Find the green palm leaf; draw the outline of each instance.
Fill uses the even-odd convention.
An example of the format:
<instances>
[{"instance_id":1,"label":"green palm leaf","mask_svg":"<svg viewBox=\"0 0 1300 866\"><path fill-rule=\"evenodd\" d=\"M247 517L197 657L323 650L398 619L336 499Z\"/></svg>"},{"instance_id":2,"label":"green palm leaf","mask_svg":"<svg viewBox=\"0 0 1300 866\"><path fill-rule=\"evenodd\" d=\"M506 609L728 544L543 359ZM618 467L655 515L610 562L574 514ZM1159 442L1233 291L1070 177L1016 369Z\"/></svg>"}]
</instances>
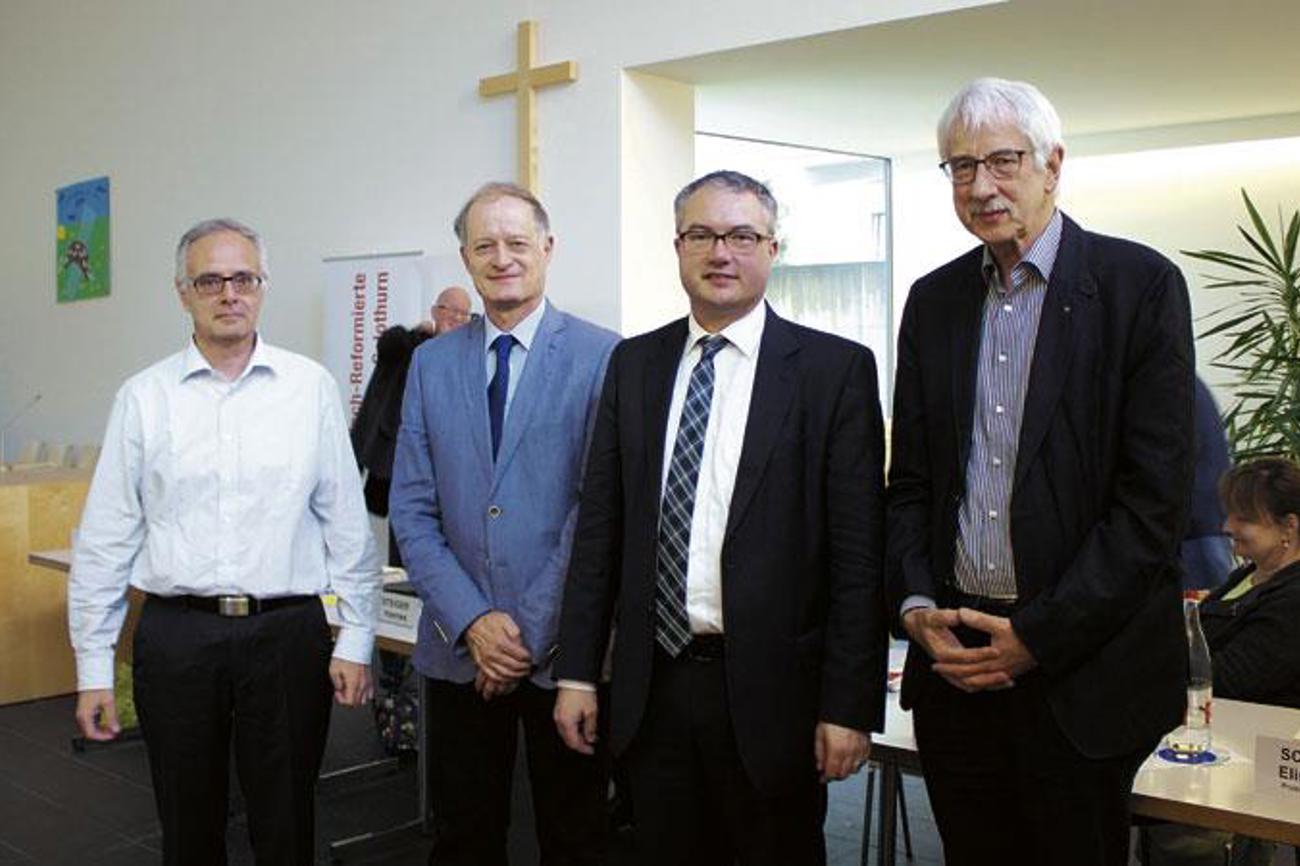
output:
<instances>
[{"instance_id":1,"label":"green palm leaf","mask_svg":"<svg viewBox=\"0 0 1300 866\"><path fill-rule=\"evenodd\" d=\"M1183 250L1185 256L1219 267L1232 274L1205 275L1207 289L1225 289L1237 291L1240 299L1197 319L1207 324L1198 337L1218 337L1227 341L1210 364L1235 376L1233 400L1223 417L1233 454L1237 461L1274 454L1300 460L1300 272L1295 263L1300 243L1300 210L1284 220L1279 210L1277 233L1272 232L1244 188L1241 193L1249 219L1248 225L1236 227L1249 249L1246 253L1218 250Z\"/></svg>"}]
</instances>

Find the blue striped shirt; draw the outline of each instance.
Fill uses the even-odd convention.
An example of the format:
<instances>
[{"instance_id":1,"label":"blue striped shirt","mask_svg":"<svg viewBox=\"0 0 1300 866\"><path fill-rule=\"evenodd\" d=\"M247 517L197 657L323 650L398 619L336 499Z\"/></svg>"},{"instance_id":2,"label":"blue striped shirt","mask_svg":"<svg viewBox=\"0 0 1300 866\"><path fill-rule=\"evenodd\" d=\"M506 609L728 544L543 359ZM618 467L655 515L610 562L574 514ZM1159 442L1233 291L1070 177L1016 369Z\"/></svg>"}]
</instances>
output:
<instances>
[{"instance_id":1,"label":"blue striped shirt","mask_svg":"<svg viewBox=\"0 0 1300 866\"><path fill-rule=\"evenodd\" d=\"M1009 286L1004 285L990 250L985 247L983 269L987 290L982 320L971 447L967 465L965 494L959 511L955 561L956 583L961 592L1002 600L1014 600L1018 594L1010 533L1009 510L1024 403L1041 311L1061 237L1062 215L1057 210L1044 230L1010 272Z\"/></svg>"}]
</instances>

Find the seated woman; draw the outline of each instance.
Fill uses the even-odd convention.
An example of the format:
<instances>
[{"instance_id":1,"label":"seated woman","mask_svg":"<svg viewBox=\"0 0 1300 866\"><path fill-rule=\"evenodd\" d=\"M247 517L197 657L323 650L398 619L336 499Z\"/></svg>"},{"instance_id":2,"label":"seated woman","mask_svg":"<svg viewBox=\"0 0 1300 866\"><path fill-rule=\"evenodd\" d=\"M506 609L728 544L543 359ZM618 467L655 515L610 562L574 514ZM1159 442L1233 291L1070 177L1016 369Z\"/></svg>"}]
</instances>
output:
<instances>
[{"instance_id":1,"label":"seated woman","mask_svg":"<svg viewBox=\"0 0 1300 866\"><path fill-rule=\"evenodd\" d=\"M1221 478L1218 491L1227 517L1224 526L1232 541L1234 553L1245 562L1200 603L1200 617L1213 662L1213 697L1300 708L1300 560L1300 466L1283 458L1263 458L1234 467ZM1231 845L1233 866L1272 863L1274 845L1252 838L1176 825L1157 825L1145 829L1143 844L1148 864L1224 864L1224 851Z\"/></svg>"},{"instance_id":2,"label":"seated woman","mask_svg":"<svg viewBox=\"0 0 1300 866\"><path fill-rule=\"evenodd\" d=\"M1300 466L1281 458L1264 458L1238 466L1225 474L1219 485L1226 515L1225 529L1232 539L1234 551L1246 563L1231 573L1226 582L1201 602L1201 621L1212 656L1214 697L1300 708L1300 558Z\"/></svg>"}]
</instances>

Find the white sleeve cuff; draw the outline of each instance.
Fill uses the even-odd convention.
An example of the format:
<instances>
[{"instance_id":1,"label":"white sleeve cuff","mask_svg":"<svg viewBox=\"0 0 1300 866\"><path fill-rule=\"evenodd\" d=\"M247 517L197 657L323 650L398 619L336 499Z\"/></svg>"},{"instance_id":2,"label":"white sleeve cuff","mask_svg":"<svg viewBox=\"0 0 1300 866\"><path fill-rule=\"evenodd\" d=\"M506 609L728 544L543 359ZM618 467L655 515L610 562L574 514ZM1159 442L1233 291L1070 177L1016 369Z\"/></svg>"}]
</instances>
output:
<instances>
[{"instance_id":1,"label":"white sleeve cuff","mask_svg":"<svg viewBox=\"0 0 1300 866\"><path fill-rule=\"evenodd\" d=\"M905 598L900 607L900 619L910 610L918 608L927 608L932 609L937 607L935 600L929 596L918 594L914 594Z\"/></svg>"},{"instance_id":2,"label":"white sleeve cuff","mask_svg":"<svg viewBox=\"0 0 1300 866\"><path fill-rule=\"evenodd\" d=\"M114 656L113 651L108 652L87 652L77 654L76 660L78 691L84 691L100 689L114 689Z\"/></svg>"},{"instance_id":3,"label":"white sleeve cuff","mask_svg":"<svg viewBox=\"0 0 1300 866\"><path fill-rule=\"evenodd\" d=\"M370 629L354 626L344 626L340 628L334 647L333 657L360 664L367 665L371 664L374 644L374 632Z\"/></svg>"},{"instance_id":4,"label":"white sleeve cuff","mask_svg":"<svg viewBox=\"0 0 1300 866\"><path fill-rule=\"evenodd\" d=\"M568 689L591 693L596 693L596 687L594 683L563 679L556 682L557 689Z\"/></svg>"}]
</instances>

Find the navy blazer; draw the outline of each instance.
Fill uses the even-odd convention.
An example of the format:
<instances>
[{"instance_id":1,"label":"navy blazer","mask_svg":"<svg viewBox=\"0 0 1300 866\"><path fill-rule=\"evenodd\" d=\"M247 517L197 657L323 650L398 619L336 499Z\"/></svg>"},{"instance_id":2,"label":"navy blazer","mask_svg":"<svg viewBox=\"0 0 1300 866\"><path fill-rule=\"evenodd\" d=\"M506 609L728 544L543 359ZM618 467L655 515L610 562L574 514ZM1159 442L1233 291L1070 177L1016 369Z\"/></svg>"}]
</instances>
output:
<instances>
[{"instance_id":1,"label":"navy blazer","mask_svg":"<svg viewBox=\"0 0 1300 866\"><path fill-rule=\"evenodd\" d=\"M410 580L424 603L413 664L424 675L453 682L471 682L476 670L462 638L466 627L489 610L505 611L515 620L537 667L533 682L548 688L564 577L571 547L586 444L609 354L618 337L614 333L564 313L548 302L506 416L498 458L492 458L487 396L485 326L481 319L420 346L413 358L404 395L390 498L390 519Z\"/></svg>"},{"instance_id":2,"label":"navy blazer","mask_svg":"<svg viewBox=\"0 0 1300 866\"><path fill-rule=\"evenodd\" d=\"M883 432L874 358L866 347L783 320L768 309L739 464L720 555L728 698L739 757L755 787L774 795L806 785L813 770L813 732L818 720L866 731L883 727L886 636L881 578L883 534ZM665 441L672 390L687 337L686 319L620 343L611 360L593 436L562 621L556 677L593 682L599 678L611 624L615 620L610 718L614 753L625 751L643 722L655 654L654 586Z\"/></svg>"},{"instance_id":3,"label":"navy blazer","mask_svg":"<svg viewBox=\"0 0 1300 866\"><path fill-rule=\"evenodd\" d=\"M1182 718L1187 658L1176 551L1185 529L1193 472L1193 351L1188 292L1179 270L1159 253L1134 243L1087 232L1067 217L1043 305L1026 396L1010 504L1011 533L1019 600L1011 625L1039 663L1054 718L1066 737L1087 757L1119 756L1150 745ZM896 626L900 603L912 593L933 597L942 607L953 590L958 513L964 492L977 386L977 358L986 290L980 247L918 280L907 299L898 344L888 511L889 603ZM910 708L925 680L918 669L931 661L916 645L910 650L901 699Z\"/></svg>"}]
</instances>

